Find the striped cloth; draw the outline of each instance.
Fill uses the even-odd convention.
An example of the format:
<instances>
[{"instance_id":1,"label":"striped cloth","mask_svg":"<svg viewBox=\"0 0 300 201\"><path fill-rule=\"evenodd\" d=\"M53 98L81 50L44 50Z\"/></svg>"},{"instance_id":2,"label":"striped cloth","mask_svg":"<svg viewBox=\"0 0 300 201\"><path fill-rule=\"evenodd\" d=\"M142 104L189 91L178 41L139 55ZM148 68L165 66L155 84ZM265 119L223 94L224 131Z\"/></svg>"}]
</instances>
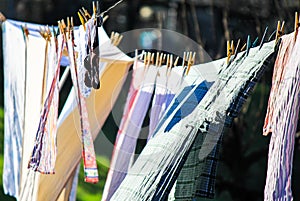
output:
<instances>
[{"instance_id":1,"label":"striped cloth","mask_svg":"<svg viewBox=\"0 0 300 201\"><path fill-rule=\"evenodd\" d=\"M294 46L294 38L292 37L285 37L287 36L283 37L284 41L279 47L279 51L281 55L277 57L275 63L273 73L272 81L272 85L270 93L270 97L268 101L267 111L263 128L263 135L267 135L272 132L272 129L274 118L276 118L276 115L273 115L276 102L276 101L278 97L279 96L275 95L279 93L279 87L284 77L285 72L285 68L284 68L289 60Z\"/></svg>"},{"instance_id":2,"label":"striped cloth","mask_svg":"<svg viewBox=\"0 0 300 201\"><path fill-rule=\"evenodd\" d=\"M145 116L146 116L151 100L154 88L154 81L156 77L157 69L155 66L146 67L141 63L136 61L135 63L132 81L131 84L124 109L123 115L120 126L115 143L110 166L105 185L103 193L102 200L109 200L113 194L119 186L125 177L129 168L130 168L133 162L135 153L136 146Z\"/></svg>"},{"instance_id":3,"label":"striped cloth","mask_svg":"<svg viewBox=\"0 0 300 201\"><path fill-rule=\"evenodd\" d=\"M77 68L76 61L75 62L74 41L73 36L71 36L71 38L66 42L70 60L71 77L72 79L78 105L80 116L81 130L82 150L83 148L82 155L84 163L84 169L85 181L91 183L97 183L98 181L98 173L96 160L96 156L94 148L93 139L91 134L89 121L87 109L84 97L80 91L79 84Z\"/></svg>"},{"instance_id":4,"label":"striped cloth","mask_svg":"<svg viewBox=\"0 0 300 201\"><path fill-rule=\"evenodd\" d=\"M41 116L36 135L33 151L30 159L28 164L28 168L40 172L44 174L54 174L55 165L57 149L56 144L57 122L58 113L59 91L59 86L60 65L60 61L62 57L62 51L65 40L62 36L57 39L58 49L57 51L55 47L55 40L51 40L51 45L52 47L48 55L45 59L50 65L44 68L52 68L56 69L52 81L47 97L44 103Z\"/></svg>"},{"instance_id":5,"label":"striped cloth","mask_svg":"<svg viewBox=\"0 0 300 201\"><path fill-rule=\"evenodd\" d=\"M215 194L216 173L218 162L219 157L219 153L224 133L224 128L216 145L210 154L202 161L198 160L199 150L203 141L203 137L204 133L199 132L190 154L178 178L176 187L178 187L178 190L176 190L176 200L191 200L198 197L207 198L213 199ZM253 89L256 83L261 77L265 71L266 67L271 65L273 55L266 59L260 70L247 81L245 87L240 90L236 99L230 104L224 124L225 127L231 127L233 120L233 118L237 117L241 110L243 105ZM194 188L194 190L188 190L189 186L193 186L189 188Z\"/></svg>"},{"instance_id":6,"label":"striped cloth","mask_svg":"<svg viewBox=\"0 0 300 201\"><path fill-rule=\"evenodd\" d=\"M151 138L154 131L159 122L160 121L169 105L175 96L175 91L171 89L168 88L168 84L170 76L168 75L169 71L170 73L174 73L175 72L170 72L166 66L164 66L159 68L159 73L162 75L157 77L155 85L154 96L152 102L150 116L149 129L148 140Z\"/></svg>"},{"instance_id":7,"label":"striped cloth","mask_svg":"<svg viewBox=\"0 0 300 201\"><path fill-rule=\"evenodd\" d=\"M265 59L273 53L274 49L274 43L272 42L264 45L260 51L250 51L249 56L242 60L236 68L234 72L228 73L228 79L218 79L213 85L193 112L179 122L166 134L164 131L164 126L161 127L155 137L150 140L137 160L130 170L120 186L113 196L111 200L148 200L166 198L168 191L164 190L170 188L172 180L165 180L164 184L160 186L161 180L166 173L170 179L175 177L179 167L181 166L183 157L190 149L197 135L199 127L202 131L206 130L206 134L198 156L199 160L203 160L213 149L220 138L224 125L226 112L230 105L237 97L240 90L245 87L247 81L262 68Z\"/></svg>"},{"instance_id":8,"label":"striped cloth","mask_svg":"<svg viewBox=\"0 0 300 201\"><path fill-rule=\"evenodd\" d=\"M292 185L292 173L295 138L298 120L299 108L300 74L300 35L298 34L295 42L294 32L282 37L282 45L277 57L276 63L273 76L273 84L276 80L280 80L279 83L275 83L277 89L270 93L269 102L269 112L265 118L270 122L266 122L271 126L263 128L271 128L272 135L269 146L268 163L267 175L264 193L264 201L270 201L293 200L291 185ZM277 68L282 68L284 72L281 75L279 79L276 74L278 73ZM291 45L292 50L290 52L286 46Z\"/></svg>"}]
</instances>

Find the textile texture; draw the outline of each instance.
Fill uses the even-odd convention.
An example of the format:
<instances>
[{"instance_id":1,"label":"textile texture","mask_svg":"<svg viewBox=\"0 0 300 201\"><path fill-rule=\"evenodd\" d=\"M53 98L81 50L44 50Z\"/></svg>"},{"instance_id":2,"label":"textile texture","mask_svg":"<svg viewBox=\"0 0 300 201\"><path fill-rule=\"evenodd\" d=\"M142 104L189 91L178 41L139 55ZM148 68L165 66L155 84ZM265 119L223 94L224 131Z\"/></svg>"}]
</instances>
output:
<instances>
[{"instance_id":1,"label":"textile texture","mask_svg":"<svg viewBox=\"0 0 300 201\"><path fill-rule=\"evenodd\" d=\"M169 189L169 185L171 186L170 180L165 180L164 185L160 185L162 177L166 174L173 178L177 171L177 167L181 166L183 157L190 149L196 137L199 128L205 135L202 146L199 150L198 159L202 160L209 155L214 148L220 138L225 121L226 112L233 101L237 98L239 91L246 86L247 82L262 68L264 68L264 60L274 52L274 44L272 42L264 45L261 50L257 51L257 49L250 51L249 56L243 58L237 63L236 67L227 74L225 70L223 73L225 76L218 79L213 85L191 114L187 116L178 123L173 126L169 132L164 132L164 126L161 127L155 137L150 140L135 163L130 170L120 186L113 196L111 200L148 200L164 198L167 196L164 194L169 192L164 189Z\"/></svg>"},{"instance_id":2,"label":"textile texture","mask_svg":"<svg viewBox=\"0 0 300 201\"><path fill-rule=\"evenodd\" d=\"M300 37L298 33L295 43L294 33L291 33L282 37L281 49L279 50L273 76L273 82L271 82L277 86L273 86L278 90L271 91L269 99L269 113L267 113L268 122L271 126L265 128L271 128L271 138L269 146L267 175L264 193L264 200L268 201L273 200L293 200L292 192L291 188L292 182L293 152L294 154L295 135L297 127L299 109L300 71L300 53L299 49L300 41ZM278 76L277 68L282 68L284 73L281 74L281 80ZM292 49L291 51L285 46L290 45Z\"/></svg>"}]
</instances>

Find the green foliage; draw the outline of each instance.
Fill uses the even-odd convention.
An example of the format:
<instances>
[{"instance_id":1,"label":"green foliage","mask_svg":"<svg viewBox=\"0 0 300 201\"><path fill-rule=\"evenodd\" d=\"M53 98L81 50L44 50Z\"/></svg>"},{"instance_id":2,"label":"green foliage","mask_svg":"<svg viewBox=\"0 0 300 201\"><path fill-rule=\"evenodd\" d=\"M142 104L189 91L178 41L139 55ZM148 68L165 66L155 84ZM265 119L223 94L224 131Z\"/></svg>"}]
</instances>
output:
<instances>
[{"instance_id":1,"label":"green foliage","mask_svg":"<svg viewBox=\"0 0 300 201\"><path fill-rule=\"evenodd\" d=\"M104 186L105 184L106 178L108 171L109 163L108 159L107 159L103 157L97 157L97 161L99 176L99 183L95 184L92 184L84 182L84 174L82 162L81 164L79 177L77 193L77 201L87 201L85 200L93 201L97 201L101 200Z\"/></svg>"},{"instance_id":2,"label":"green foliage","mask_svg":"<svg viewBox=\"0 0 300 201\"><path fill-rule=\"evenodd\" d=\"M3 184L2 180L3 170L3 163L4 159L3 154L4 136L4 112L3 108L0 108L0 177L1 175L0 182L0 200L7 201L12 201L16 200L12 197L5 195L3 191Z\"/></svg>"}]
</instances>

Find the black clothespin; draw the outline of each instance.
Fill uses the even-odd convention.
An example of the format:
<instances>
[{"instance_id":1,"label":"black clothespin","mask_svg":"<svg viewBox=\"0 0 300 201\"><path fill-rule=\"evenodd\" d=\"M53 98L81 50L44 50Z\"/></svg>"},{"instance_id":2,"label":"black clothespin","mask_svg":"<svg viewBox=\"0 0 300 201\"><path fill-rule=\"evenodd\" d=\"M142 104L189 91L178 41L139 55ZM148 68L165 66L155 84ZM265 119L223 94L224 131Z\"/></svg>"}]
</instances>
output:
<instances>
[{"instance_id":1,"label":"black clothespin","mask_svg":"<svg viewBox=\"0 0 300 201\"><path fill-rule=\"evenodd\" d=\"M263 36L261 40L260 46L259 47L259 51L261 49L265 41L265 39L268 29L268 25L265 29Z\"/></svg>"}]
</instances>

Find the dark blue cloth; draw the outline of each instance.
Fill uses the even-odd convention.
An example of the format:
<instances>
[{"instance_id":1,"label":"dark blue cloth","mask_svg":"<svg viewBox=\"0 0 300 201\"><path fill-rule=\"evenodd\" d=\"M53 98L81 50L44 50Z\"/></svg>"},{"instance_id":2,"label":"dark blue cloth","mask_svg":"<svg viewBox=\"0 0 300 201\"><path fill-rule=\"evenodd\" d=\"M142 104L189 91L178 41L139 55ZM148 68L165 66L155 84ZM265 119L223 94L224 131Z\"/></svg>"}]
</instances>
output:
<instances>
[{"instance_id":1,"label":"dark blue cloth","mask_svg":"<svg viewBox=\"0 0 300 201\"><path fill-rule=\"evenodd\" d=\"M175 114L167 126L164 132L167 132L171 130L174 125L175 125L182 119L189 115L196 107L205 95L207 93L208 89L205 82L201 82L196 88L193 94L190 95L186 101ZM167 119L170 114L170 113L174 111L174 110L187 95L189 92L195 85L193 85L183 89L182 93L176 99L170 110L168 112L166 116Z\"/></svg>"}]
</instances>

